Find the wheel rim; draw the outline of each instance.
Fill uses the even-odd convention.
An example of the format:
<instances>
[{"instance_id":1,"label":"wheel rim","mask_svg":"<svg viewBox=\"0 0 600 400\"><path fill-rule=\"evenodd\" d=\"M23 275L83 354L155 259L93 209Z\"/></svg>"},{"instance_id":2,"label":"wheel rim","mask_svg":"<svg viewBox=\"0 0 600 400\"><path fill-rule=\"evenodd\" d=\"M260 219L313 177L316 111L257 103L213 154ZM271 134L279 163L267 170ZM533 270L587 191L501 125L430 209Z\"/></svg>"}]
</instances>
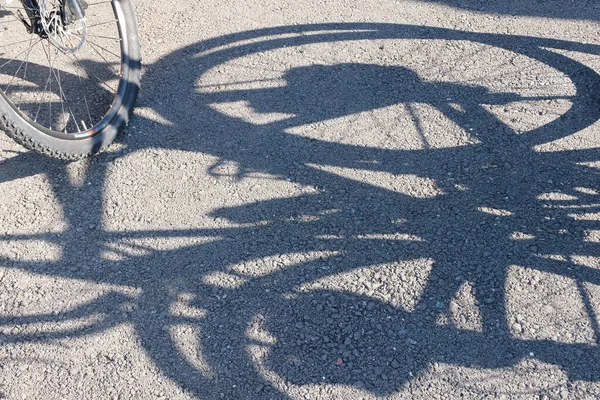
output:
<instances>
[{"instance_id":1,"label":"wheel rim","mask_svg":"<svg viewBox=\"0 0 600 400\"><path fill-rule=\"evenodd\" d=\"M62 50L44 35L29 33L22 19L29 21L23 3L12 0L0 0L0 28L3 32L0 38L0 95L25 123L44 133L61 139L74 140L91 137L109 126L121 107L129 76L128 40L124 13L120 2L111 0L90 2L86 14L87 35L83 36L70 26L64 26L66 41L71 37L74 42L83 39L83 45L75 51L69 53ZM46 13L60 13L60 1L48 0L46 6Z\"/></svg>"}]
</instances>

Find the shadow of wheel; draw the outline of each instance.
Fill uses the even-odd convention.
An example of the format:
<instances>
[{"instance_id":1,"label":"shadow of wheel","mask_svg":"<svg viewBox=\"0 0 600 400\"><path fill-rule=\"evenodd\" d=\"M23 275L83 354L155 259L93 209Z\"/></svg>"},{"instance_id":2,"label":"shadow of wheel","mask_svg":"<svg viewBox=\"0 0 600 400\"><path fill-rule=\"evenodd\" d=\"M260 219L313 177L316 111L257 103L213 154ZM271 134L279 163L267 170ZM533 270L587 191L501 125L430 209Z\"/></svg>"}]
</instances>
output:
<instances>
[{"instance_id":1,"label":"shadow of wheel","mask_svg":"<svg viewBox=\"0 0 600 400\"><path fill-rule=\"evenodd\" d=\"M455 262L460 262L460 248L436 273L436 266L422 296L423 311L408 313L367 297L326 291L284 300L282 295L319 276L304 264L294 270L271 274L230 292L201 285L203 291L214 291L214 296L197 299L193 305L209 311L210 316L200 323L207 359L218 379L198 370L179 352L170 335L149 320L140 317L137 327L147 352L169 377L195 395L201 396L212 384L214 392L237 398L254 398L255 393L242 393L231 386L260 387L267 379L269 395L285 397L285 388L294 385L329 383L359 387L379 395L391 394L434 361L489 368L512 366L533 352L545 361L559 365L575 379L598 380L585 366L597 365L599 354L594 348L583 344L566 345L549 341L529 342L511 337L505 322L504 295L499 293L488 308L483 333L461 331L438 325L435 317L436 293L445 305L458 285L443 286ZM411 160L424 157L411 152L385 150L312 140L320 148L317 156L298 150L307 142L295 139L277 140L284 129L313 121L300 118L287 125L274 123L268 126L274 134L232 120L210 106L213 102L244 99L251 91L231 97L196 92L196 82L204 73L231 60L270 50L311 44L400 39L467 41L505 49L548 65L566 75L577 89L572 106L559 118L509 140L488 136L477 151L496 146L515 149L511 162L529 154L535 146L568 136L592 125L600 118L597 100L600 87L600 76L592 69L560 52L571 51L600 55L600 46L548 39L467 32L439 28L368 23L364 24L324 24L269 28L215 38L178 51L154 64L147 70L144 99L159 97L171 84L165 75L178 77L177 90L180 97L190 96L206 121L222 127L212 136L208 124L197 129L199 135L209 135L199 140L194 136L178 138L171 147L164 137L146 137L143 142L131 144L133 148L151 147L174 148L208 153L240 164L241 168L292 177L294 181L326 187L337 179L327 174L312 173L302 178L291 169L300 164L324 162L323 154L328 154L327 163L352 169L367 158L387 165L394 160ZM238 263L243 260L242 244L251 241L243 235L272 236L268 228L225 233L230 242L240 241L239 246L205 246L212 253L233 252ZM598 154L592 150L582 150L564 155L540 156L541 161L564 166L595 159ZM233 139L221 134L226 131L242 132L249 137L259 133L274 141L275 150L263 146L250 152L241 152L239 147L252 146L250 140L240 135L235 138L244 146L232 146ZM260 342L248 335L247 329L253 319L265 314L265 332L272 332L275 342ZM247 215L264 215L251 206L242 210L221 210L215 215L239 222L257 222L237 219ZM502 290L506 279L506 260L500 260L497 268L489 273L492 288ZM185 125L182 115L165 102L154 109L162 116L176 125ZM431 164L454 157L466 160L471 156L458 152L431 152L427 162ZM148 309L160 310L165 315L166 293L145 298ZM352 252L338 272L364 266L362 255ZM596 271L581 269L570 276L590 282L600 282ZM256 299L258 288L270 287L270 282L285 282L287 286ZM337 319L322 313L316 306L329 303L335 304ZM266 161L282 151L290 153L290 163ZM264 256L282 251L275 245L264 245L256 256ZM464 128L470 116L447 113ZM236 260L215 262L215 270L224 271ZM264 347L263 357L248 355L251 346ZM556 272L563 266L543 265L543 270ZM368 336L372 326L380 326L377 331L381 337ZM307 228L303 241L314 235L317 229ZM336 366L336 354L349 361ZM359 360L369 360L366 374ZM191 65L195 66L196 74L185 74ZM547 172L540 171L539 180L550 177ZM471 272L464 266L457 269L468 276ZM352 347L353 340L364 342L361 347ZM189 88L189 93L181 94L180 87ZM268 204L258 208L263 211L272 207ZM361 186L350 186L351 190L361 190ZM330 250L342 250L332 243ZM484 261L476 256L472 263ZM270 157L260 158L261 151ZM583 355L585 362L576 361Z\"/></svg>"}]
</instances>

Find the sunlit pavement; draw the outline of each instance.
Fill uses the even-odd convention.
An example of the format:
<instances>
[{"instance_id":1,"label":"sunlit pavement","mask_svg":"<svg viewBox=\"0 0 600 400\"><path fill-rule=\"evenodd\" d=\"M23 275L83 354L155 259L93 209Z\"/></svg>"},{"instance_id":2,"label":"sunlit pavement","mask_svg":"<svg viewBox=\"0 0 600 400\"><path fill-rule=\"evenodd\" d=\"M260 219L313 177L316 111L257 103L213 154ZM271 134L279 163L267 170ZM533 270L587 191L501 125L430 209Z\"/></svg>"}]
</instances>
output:
<instances>
[{"instance_id":1,"label":"sunlit pavement","mask_svg":"<svg viewBox=\"0 0 600 400\"><path fill-rule=\"evenodd\" d=\"M579 399L600 397L600 246L600 40L600 6L587 2L497 2L476 0L329 2L157 2L138 0L136 6L144 59L142 90L133 121L118 143L106 153L71 165L36 156L3 137L0 143L0 390L7 399L318 399L431 398Z\"/></svg>"}]
</instances>

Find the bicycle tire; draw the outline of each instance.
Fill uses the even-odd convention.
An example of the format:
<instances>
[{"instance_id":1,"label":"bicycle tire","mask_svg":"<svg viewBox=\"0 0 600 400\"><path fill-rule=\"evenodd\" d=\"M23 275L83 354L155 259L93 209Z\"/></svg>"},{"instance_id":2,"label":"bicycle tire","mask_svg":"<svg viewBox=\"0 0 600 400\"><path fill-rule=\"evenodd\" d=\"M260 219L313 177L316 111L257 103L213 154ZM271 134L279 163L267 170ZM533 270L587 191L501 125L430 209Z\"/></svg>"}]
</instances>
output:
<instances>
[{"instance_id":1,"label":"bicycle tire","mask_svg":"<svg viewBox=\"0 0 600 400\"><path fill-rule=\"evenodd\" d=\"M74 134L61 131L53 128L51 114L49 128L37 122L30 113L22 111L10 96L0 88L0 127L7 135L26 148L54 158L69 160L80 159L102 151L108 147L124 129L129 122L138 93L140 82L140 50L137 26L130 0L110 0L118 28L121 69L114 96L107 111L102 111L99 121L89 128ZM48 44L48 50L50 66L49 80L51 85L53 72L60 86L61 73L69 75L63 71L54 72L52 64L52 48ZM59 87L60 101L64 103L63 98L63 89ZM84 70L83 64L75 54L74 59L78 61ZM43 67L34 64L30 69ZM85 103L90 115L87 98ZM111 66L107 65L99 67L107 69ZM97 48L92 49L102 56ZM24 60L16 60L21 62L22 67ZM106 97L110 93L102 93ZM26 54L29 57L31 50ZM95 74L88 72L90 76ZM75 125L79 124L75 119Z\"/></svg>"}]
</instances>

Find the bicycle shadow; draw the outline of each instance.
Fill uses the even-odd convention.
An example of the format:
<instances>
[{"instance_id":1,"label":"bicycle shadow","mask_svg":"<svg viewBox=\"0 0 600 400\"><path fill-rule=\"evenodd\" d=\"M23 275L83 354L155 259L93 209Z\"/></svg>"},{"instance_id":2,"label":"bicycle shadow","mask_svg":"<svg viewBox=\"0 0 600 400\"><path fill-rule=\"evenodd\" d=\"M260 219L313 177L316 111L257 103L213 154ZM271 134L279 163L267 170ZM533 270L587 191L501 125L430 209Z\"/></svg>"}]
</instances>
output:
<instances>
[{"instance_id":1,"label":"bicycle shadow","mask_svg":"<svg viewBox=\"0 0 600 400\"><path fill-rule=\"evenodd\" d=\"M430 28L374 24L328 24L267 29L213 39L176 52L148 68L140 105L150 107L173 125L162 125L138 118L134 123L145 134L126 138L130 152L151 148L179 149L217 156L220 163L235 162L238 181L258 171L318 190L299 196L216 209L209 216L234 223L233 227L178 230L142 230L134 233L138 239L189 236L222 238L176 250L155 251L114 261L100 257L107 244L126 242L119 233L95 229L82 244L77 228L93 223L101 227L104 216L102 206L88 207L102 201L107 172L105 162L120 155L102 156L88 171L84 183L93 183L95 191L76 191L64 181L64 167L48 168L48 174L71 229L58 237L44 236L68 249L57 263L29 263L6 260L11 266L39 273L142 288L136 309L128 314L148 355L169 378L197 397L257 398L256 387L262 395L286 397L285 385L336 384L355 386L377 395L392 394L434 362L488 369L514 366L532 353L537 359L560 366L571 379L597 382L600 376L599 355L594 344L527 339L512 332L506 295L509 267L516 265L591 284L600 284L600 274L592 267L541 257L545 254L599 256L598 244L585 240L585 231L597 229L596 221L573 221L570 215L596 210L597 195L577 193L576 187L598 189L598 171L583 163L599 160L596 149L538 153L533 146L576 133L600 119L597 96L600 78L591 68L545 48L573 49L598 54L598 47L543 39L472 33ZM310 43L373 40L381 38L429 38L471 40L523 52L566 74L577 88L572 107L562 116L525 135L518 135L485 107L532 99L509 92L491 92L482 86L426 81L409 68L353 63L292 68L283 75L285 85L275 88L198 92L197 76L224 62L253 53ZM415 103L429 104L463 130L479 132L478 141L459 147L396 150L308 138L290 134L289 129L395 105ZM464 330L438 319L449 313L453 299L465 283L472 285L481 315L481 330ZM317 282L374 266L383 266L380 277L371 279L382 287L344 294L333 286L302 288ZM185 323L198 327L207 371L194 366L163 327ZM416 177L432 182L427 192L405 192L346 170ZM243 101L254 113L287 115L274 122L256 124L218 111L213 104ZM411 292L399 279L402 274L414 275L422 285L413 307L392 302L391 291ZM187 306L207 311L201 318L174 316L170 307L184 293L194 294ZM123 297L108 297L73 314L95 311L113 319L109 309L118 309ZM264 274L254 273L252 261L281 256L283 265ZM539 200L539 195L558 190L578 197L565 203ZM220 286L209 279L217 272L241 282L231 287ZM594 338L600 336L589 299L582 293ZM46 320L48 315L26 319L10 318L0 322L4 325ZM413 260L429 260L429 273L421 272ZM511 236L518 230L535 238L519 242ZM11 341L45 340L16 334ZM297 253L320 254L312 259L291 257ZM88 330L64 332L65 337L88 334ZM160 99L181 98L178 108ZM99 329L122 322L120 313L114 323L107 320ZM318 33L288 37L284 35L306 31ZM508 210L499 215L480 210ZM9 235L2 240L17 240L24 237ZM23 168L38 171L39 165Z\"/></svg>"}]
</instances>

